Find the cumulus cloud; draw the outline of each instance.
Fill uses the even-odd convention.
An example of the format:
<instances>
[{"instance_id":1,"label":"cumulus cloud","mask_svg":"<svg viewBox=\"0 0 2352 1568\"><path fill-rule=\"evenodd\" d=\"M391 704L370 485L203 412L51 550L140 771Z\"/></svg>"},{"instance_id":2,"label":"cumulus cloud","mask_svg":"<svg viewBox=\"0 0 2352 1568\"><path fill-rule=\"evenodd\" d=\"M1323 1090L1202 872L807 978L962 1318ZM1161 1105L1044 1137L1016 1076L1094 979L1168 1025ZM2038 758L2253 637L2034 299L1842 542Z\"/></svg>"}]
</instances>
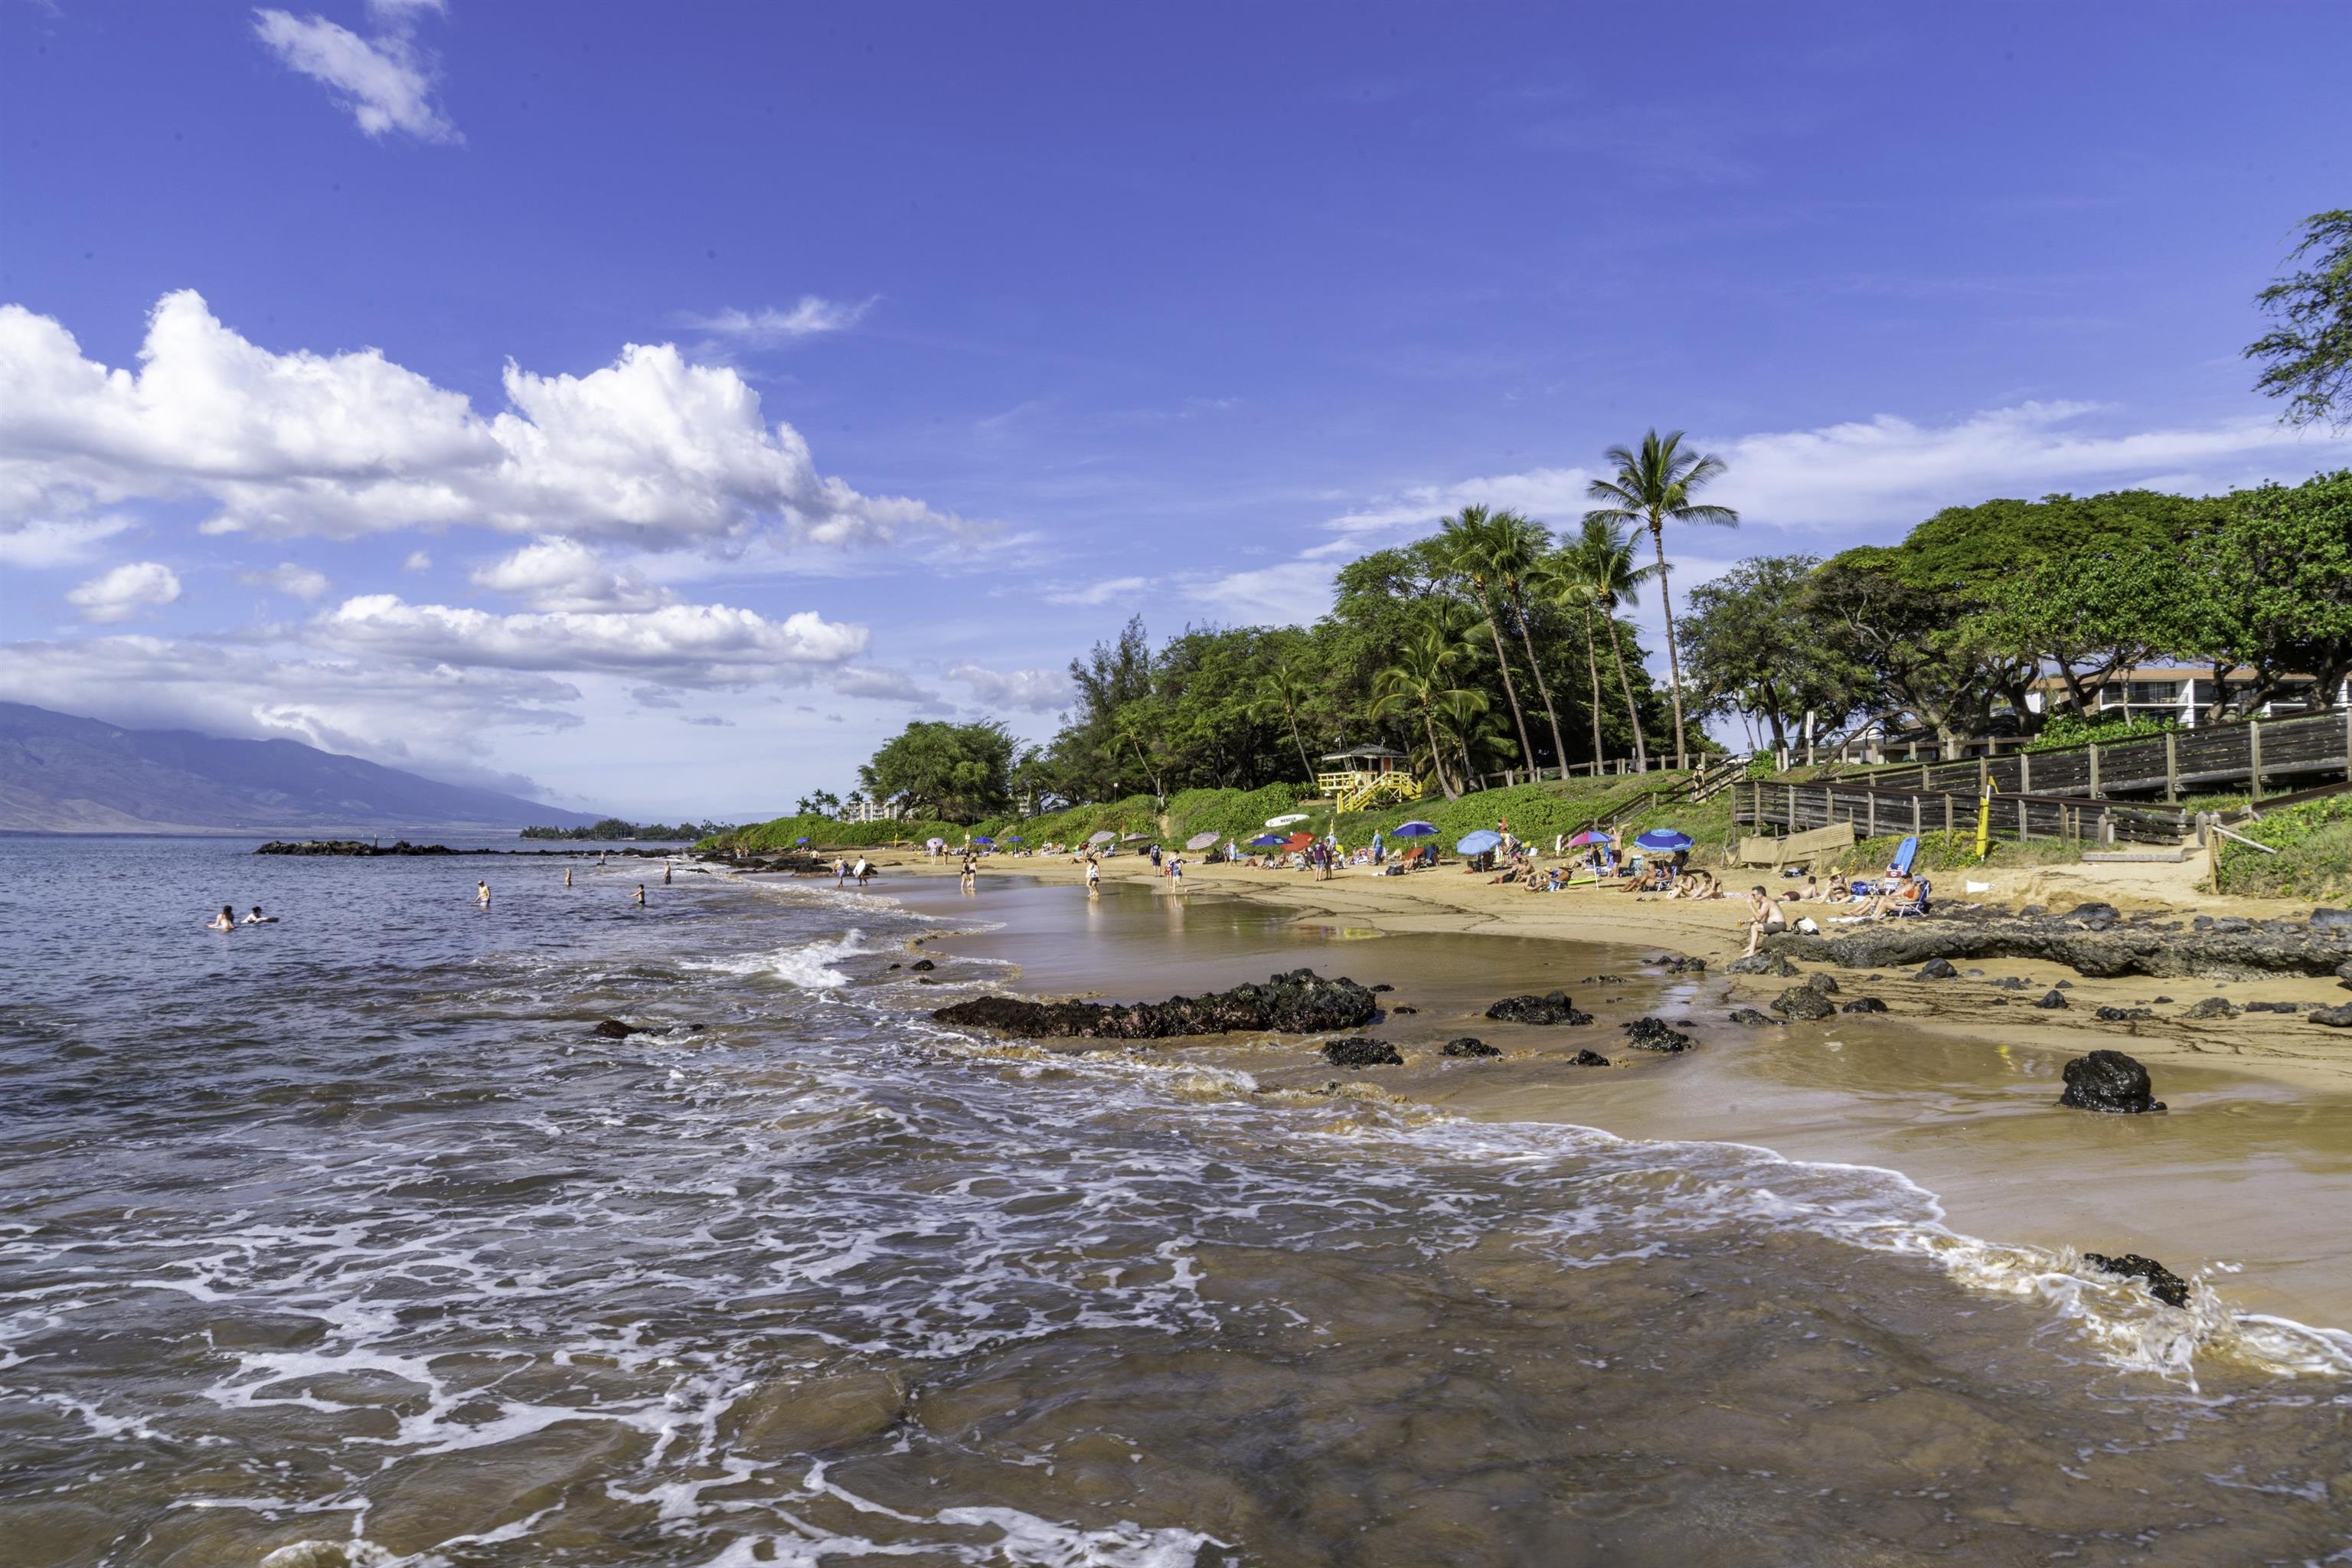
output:
<instances>
[{"instance_id":1,"label":"cumulus cloud","mask_svg":"<svg viewBox=\"0 0 2352 1568\"><path fill-rule=\"evenodd\" d=\"M778 621L723 605L670 605L646 611L553 611L499 616L471 608L407 604L393 594L355 596L314 618L309 635L327 647L424 663L544 672L598 672L634 676L678 686L719 687L805 676L810 667L835 665L863 652L869 636L864 626L827 622L814 612L799 612Z\"/></svg>"},{"instance_id":2,"label":"cumulus cloud","mask_svg":"<svg viewBox=\"0 0 2352 1568\"><path fill-rule=\"evenodd\" d=\"M321 83L367 135L380 139L397 131L430 142L457 142L463 139L433 100L433 79L429 62L406 35L415 14L439 5L394 0L370 7L388 29L371 39L317 16L299 17L279 9L262 9L255 12L255 35L289 68Z\"/></svg>"},{"instance_id":3,"label":"cumulus cloud","mask_svg":"<svg viewBox=\"0 0 2352 1568\"><path fill-rule=\"evenodd\" d=\"M412 667L305 657L287 658L258 647L118 634L57 641L0 643L0 697L136 727L184 727L234 738L284 738L457 782L536 795L531 780L485 767L481 761L485 731L503 727L570 728L582 721L555 704L580 700L577 687L542 676L441 666Z\"/></svg>"},{"instance_id":4,"label":"cumulus cloud","mask_svg":"<svg viewBox=\"0 0 2352 1568\"><path fill-rule=\"evenodd\" d=\"M433 564L432 558L426 551L417 550L409 553L404 563L404 569L410 572L423 572L430 570Z\"/></svg>"},{"instance_id":5,"label":"cumulus cloud","mask_svg":"<svg viewBox=\"0 0 2352 1568\"><path fill-rule=\"evenodd\" d=\"M831 682L835 690L844 696L902 701L928 706L938 705L937 695L902 672L868 667L846 668L837 671Z\"/></svg>"},{"instance_id":6,"label":"cumulus cloud","mask_svg":"<svg viewBox=\"0 0 2352 1568\"><path fill-rule=\"evenodd\" d=\"M320 571L291 563L281 563L268 571L241 574L240 580L248 584L270 587L288 595L307 601L321 598L331 587L331 580Z\"/></svg>"},{"instance_id":7,"label":"cumulus cloud","mask_svg":"<svg viewBox=\"0 0 2352 1568\"><path fill-rule=\"evenodd\" d=\"M109 515L93 517L26 519L10 526L0 526L0 564L35 571L83 564L93 556L99 544L131 527L129 518Z\"/></svg>"},{"instance_id":8,"label":"cumulus cloud","mask_svg":"<svg viewBox=\"0 0 2352 1568\"><path fill-rule=\"evenodd\" d=\"M1049 591L1044 595L1050 603L1079 605L1099 605L1115 599L1129 598L1144 590L1148 581L1142 576L1124 576L1101 580L1079 587Z\"/></svg>"},{"instance_id":9,"label":"cumulus cloud","mask_svg":"<svg viewBox=\"0 0 2352 1568\"><path fill-rule=\"evenodd\" d=\"M752 346L772 346L815 335L854 328L877 301L874 298L854 303L832 301L814 295L805 295L789 310L771 306L750 311L733 308L708 315L687 315L682 324Z\"/></svg>"},{"instance_id":10,"label":"cumulus cloud","mask_svg":"<svg viewBox=\"0 0 2352 1568\"><path fill-rule=\"evenodd\" d=\"M93 363L58 321L16 306L0 306L0 381L16 395L0 402L0 521L73 514L133 499L201 498L213 505L205 531L341 537L457 526L626 542L650 549L732 546L758 536L830 545L886 542L919 529L971 533L970 525L908 498L866 496L817 471L806 442L789 424L765 425L758 395L734 369L691 363L672 345L627 345L614 363L584 374L538 375L509 362L501 378L508 407L485 419L464 395L440 387L373 350L331 354L264 350L219 321L194 290L167 294L153 311L135 371Z\"/></svg>"},{"instance_id":11,"label":"cumulus cloud","mask_svg":"<svg viewBox=\"0 0 2352 1568\"><path fill-rule=\"evenodd\" d=\"M675 601L673 593L607 567L593 549L576 541L555 536L546 536L470 574L476 584L521 598L534 609L555 611L651 608Z\"/></svg>"},{"instance_id":12,"label":"cumulus cloud","mask_svg":"<svg viewBox=\"0 0 2352 1568\"><path fill-rule=\"evenodd\" d=\"M74 588L64 596L88 621L107 623L127 620L142 609L172 603L179 598L183 588L179 578L169 567L154 562L137 562L118 566Z\"/></svg>"},{"instance_id":13,"label":"cumulus cloud","mask_svg":"<svg viewBox=\"0 0 2352 1568\"><path fill-rule=\"evenodd\" d=\"M1053 668L1028 668L1001 672L971 663L950 668L948 678L966 685L976 703L993 709L1018 709L1040 712L1056 711L1069 705L1074 693L1066 670Z\"/></svg>"}]
</instances>

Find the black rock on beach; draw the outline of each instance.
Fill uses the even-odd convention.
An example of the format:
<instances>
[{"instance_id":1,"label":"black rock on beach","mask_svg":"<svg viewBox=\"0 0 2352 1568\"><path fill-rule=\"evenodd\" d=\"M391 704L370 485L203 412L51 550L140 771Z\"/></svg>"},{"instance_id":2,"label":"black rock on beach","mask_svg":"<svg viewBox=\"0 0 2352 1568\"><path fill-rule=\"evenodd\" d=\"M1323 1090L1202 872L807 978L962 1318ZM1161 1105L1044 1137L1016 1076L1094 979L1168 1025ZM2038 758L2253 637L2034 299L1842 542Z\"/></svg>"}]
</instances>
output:
<instances>
[{"instance_id":1,"label":"black rock on beach","mask_svg":"<svg viewBox=\"0 0 2352 1568\"><path fill-rule=\"evenodd\" d=\"M2352 960L2352 930L2326 910L2305 921L2216 921L2186 931L2158 911L2124 916L2109 904L2083 904L2061 916L1961 907L1947 916L1864 923L1835 934L1779 933L1764 938L1765 954L1854 968L1888 969L1958 960L2018 959L2063 964L2084 975L2105 977L2137 974L2170 977L2259 978L2280 974L2333 975Z\"/></svg>"},{"instance_id":2,"label":"black rock on beach","mask_svg":"<svg viewBox=\"0 0 2352 1568\"><path fill-rule=\"evenodd\" d=\"M1497 1021L1545 1026L1585 1026L1594 1022L1591 1016L1578 1009L1561 990L1555 990L1540 996L1529 994L1502 999L1491 1005L1484 1016Z\"/></svg>"},{"instance_id":3,"label":"black rock on beach","mask_svg":"<svg viewBox=\"0 0 2352 1568\"><path fill-rule=\"evenodd\" d=\"M1192 997L1178 995L1161 1003L1108 1004L1083 1002L1038 1003L1003 995L982 996L938 1009L932 1016L940 1022L1033 1037L1139 1040L1238 1031L1265 1031L1307 1034L1363 1027L1374 1021L1379 1003L1371 991L1348 978L1327 979L1303 968L1272 976L1268 982Z\"/></svg>"},{"instance_id":4,"label":"black rock on beach","mask_svg":"<svg viewBox=\"0 0 2352 1568\"><path fill-rule=\"evenodd\" d=\"M2112 1256L2088 1251L2082 1256L2085 1263L2105 1272L2142 1280L2150 1295L2164 1304L2177 1308L2185 1308L2189 1305L2189 1283L2158 1261L2137 1254Z\"/></svg>"},{"instance_id":5,"label":"black rock on beach","mask_svg":"<svg viewBox=\"0 0 2352 1568\"><path fill-rule=\"evenodd\" d=\"M2165 1103L2153 1099L2150 1077L2141 1062L2122 1052L2102 1049L2068 1060L2063 1069L2065 1086L2058 1105L2094 1111L2133 1114L2164 1110Z\"/></svg>"}]
</instances>

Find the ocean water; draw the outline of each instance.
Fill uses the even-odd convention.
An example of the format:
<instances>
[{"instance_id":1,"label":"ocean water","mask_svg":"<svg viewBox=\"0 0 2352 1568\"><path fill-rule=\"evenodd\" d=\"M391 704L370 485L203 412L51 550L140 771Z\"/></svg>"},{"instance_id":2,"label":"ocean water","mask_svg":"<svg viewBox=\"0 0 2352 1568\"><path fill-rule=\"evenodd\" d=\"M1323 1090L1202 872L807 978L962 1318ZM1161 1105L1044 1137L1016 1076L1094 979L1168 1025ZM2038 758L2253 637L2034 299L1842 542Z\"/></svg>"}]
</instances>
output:
<instances>
[{"instance_id":1,"label":"ocean water","mask_svg":"<svg viewBox=\"0 0 2352 1568\"><path fill-rule=\"evenodd\" d=\"M248 1565L310 1541L372 1563L1080 1565L2352 1562L2352 1337L2238 1311L2204 1282L2185 1313L2048 1253L1956 1235L1929 1194L1891 1171L1792 1163L1734 1143L1632 1143L1580 1128L1467 1122L1356 1096L1286 1092L1148 1049L1060 1053L940 1027L927 1010L1013 970L961 958L920 985L908 945L994 910L682 872L544 859L256 859L247 840L0 839L0 1563ZM1267 965L1345 973L1349 951L1237 914L1186 941L1262 943ZM1118 955L1129 894L1086 909L1051 889L1017 896L1025 917ZM199 928L222 903L267 905L283 923L220 936ZM653 1031L609 1041L590 1027L610 1016Z\"/></svg>"}]
</instances>

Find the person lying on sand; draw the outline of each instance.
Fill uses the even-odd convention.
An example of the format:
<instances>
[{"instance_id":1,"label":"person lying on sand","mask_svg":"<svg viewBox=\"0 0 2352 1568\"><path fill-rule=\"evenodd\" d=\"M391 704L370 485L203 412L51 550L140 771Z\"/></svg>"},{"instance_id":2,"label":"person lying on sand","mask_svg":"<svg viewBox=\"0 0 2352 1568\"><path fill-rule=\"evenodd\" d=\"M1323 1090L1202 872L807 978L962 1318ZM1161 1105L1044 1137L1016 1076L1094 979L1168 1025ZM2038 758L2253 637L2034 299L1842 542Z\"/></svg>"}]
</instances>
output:
<instances>
[{"instance_id":1,"label":"person lying on sand","mask_svg":"<svg viewBox=\"0 0 2352 1568\"><path fill-rule=\"evenodd\" d=\"M232 931L236 926L236 920L232 907L224 905L218 915L208 921L205 929L219 931Z\"/></svg>"}]
</instances>

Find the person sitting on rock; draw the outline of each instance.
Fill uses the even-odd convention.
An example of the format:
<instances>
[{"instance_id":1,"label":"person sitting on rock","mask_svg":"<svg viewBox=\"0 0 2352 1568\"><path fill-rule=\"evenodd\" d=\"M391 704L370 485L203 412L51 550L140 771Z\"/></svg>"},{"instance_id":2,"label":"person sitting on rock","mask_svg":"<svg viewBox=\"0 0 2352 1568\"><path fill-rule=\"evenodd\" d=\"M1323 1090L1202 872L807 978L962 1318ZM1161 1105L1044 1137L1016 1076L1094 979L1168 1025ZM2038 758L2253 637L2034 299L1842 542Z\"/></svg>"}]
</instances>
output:
<instances>
[{"instance_id":1,"label":"person sitting on rock","mask_svg":"<svg viewBox=\"0 0 2352 1568\"><path fill-rule=\"evenodd\" d=\"M1769 931L1786 930L1786 915L1778 900L1761 885L1753 886L1748 899L1749 917L1747 925L1748 939L1743 957L1754 956L1759 950L1762 937Z\"/></svg>"}]
</instances>

